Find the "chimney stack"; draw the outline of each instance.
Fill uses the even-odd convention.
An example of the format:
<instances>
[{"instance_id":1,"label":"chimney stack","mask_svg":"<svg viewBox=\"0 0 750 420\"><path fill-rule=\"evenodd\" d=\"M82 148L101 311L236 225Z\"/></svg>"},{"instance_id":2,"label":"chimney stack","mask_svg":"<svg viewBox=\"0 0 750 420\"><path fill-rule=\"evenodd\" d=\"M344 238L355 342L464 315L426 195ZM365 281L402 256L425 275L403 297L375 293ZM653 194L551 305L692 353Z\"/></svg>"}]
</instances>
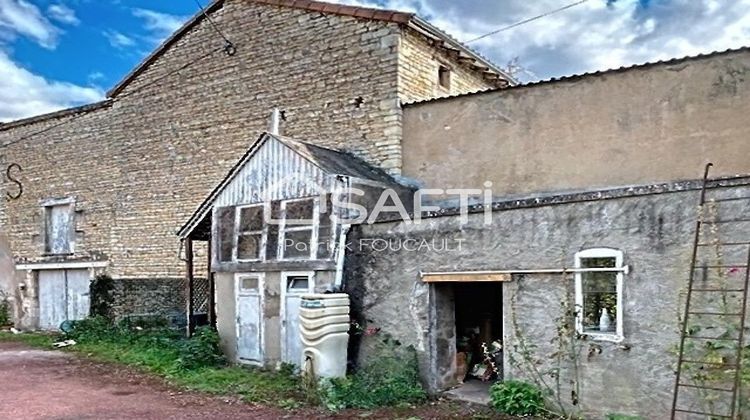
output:
<instances>
[{"instance_id":1,"label":"chimney stack","mask_svg":"<svg viewBox=\"0 0 750 420\"><path fill-rule=\"evenodd\" d=\"M270 119L268 132L273 135L281 135L280 128L281 130L282 113L278 108L274 108L271 114Z\"/></svg>"}]
</instances>

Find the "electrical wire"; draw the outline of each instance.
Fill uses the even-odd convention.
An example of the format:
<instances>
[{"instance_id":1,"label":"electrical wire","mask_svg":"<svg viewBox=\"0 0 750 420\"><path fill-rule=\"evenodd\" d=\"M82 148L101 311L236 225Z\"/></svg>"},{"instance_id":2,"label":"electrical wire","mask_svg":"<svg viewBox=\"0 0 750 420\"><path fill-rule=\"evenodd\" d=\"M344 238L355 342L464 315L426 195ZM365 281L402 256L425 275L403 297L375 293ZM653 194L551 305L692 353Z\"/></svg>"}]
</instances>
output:
<instances>
[{"instance_id":1,"label":"electrical wire","mask_svg":"<svg viewBox=\"0 0 750 420\"><path fill-rule=\"evenodd\" d=\"M477 41L494 35L517 27L526 24L543 18L566 10L587 2L589 0L580 0L578 1L559 8L544 13L509 25L493 31L482 35L464 42L465 44L472 43Z\"/></svg>"},{"instance_id":2,"label":"electrical wire","mask_svg":"<svg viewBox=\"0 0 750 420\"><path fill-rule=\"evenodd\" d=\"M141 91L160 82L168 77L185 69L213 55L219 51L224 51L228 56L232 56L236 54L236 47L234 43L230 41L211 18L198 0L194 0L201 12L204 18L206 18L212 27L221 37L225 43L223 47L209 51L209 52L158 78L139 87L119 95L115 98L110 99L111 102L122 99ZM57 124L53 124L42 129L25 135L18 138L7 143L0 144L0 149L22 142L28 139L74 121L83 116L89 113L83 110L79 113L73 115Z\"/></svg>"},{"instance_id":3,"label":"electrical wire","mask_svg":"<svg viewBox=\"0 0 750 420\"><path fill-rule=\"evenodd\" d=\"M225 44L224 51L229 56L233 56L236 52L236 48L233 42L230 41L227 37L220 29L213 20L206 12L199 0L194 0L196 4L199 8L203 16L207 19L210 24L220 37L224 40Z\"/></svg>"}]
</instances>

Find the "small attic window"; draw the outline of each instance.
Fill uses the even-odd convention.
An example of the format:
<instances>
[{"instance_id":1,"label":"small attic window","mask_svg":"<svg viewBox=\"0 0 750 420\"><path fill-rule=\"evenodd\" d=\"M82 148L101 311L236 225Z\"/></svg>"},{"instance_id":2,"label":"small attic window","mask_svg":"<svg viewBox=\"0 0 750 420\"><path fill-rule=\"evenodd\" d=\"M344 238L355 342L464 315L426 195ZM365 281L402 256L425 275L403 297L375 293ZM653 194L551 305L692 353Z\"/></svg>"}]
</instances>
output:
<instances>
[{"instance_id":1,"label":"small attic window","mask_svg":"<svg viewBox=\"0 0 750 420\"><path fill-rule=\"evenodd\" d=\"M451 69L446 66L440 65L438 69L438 85L442 88L448 90L450 89L451 81Z\"/></svg>"}]
</instances>

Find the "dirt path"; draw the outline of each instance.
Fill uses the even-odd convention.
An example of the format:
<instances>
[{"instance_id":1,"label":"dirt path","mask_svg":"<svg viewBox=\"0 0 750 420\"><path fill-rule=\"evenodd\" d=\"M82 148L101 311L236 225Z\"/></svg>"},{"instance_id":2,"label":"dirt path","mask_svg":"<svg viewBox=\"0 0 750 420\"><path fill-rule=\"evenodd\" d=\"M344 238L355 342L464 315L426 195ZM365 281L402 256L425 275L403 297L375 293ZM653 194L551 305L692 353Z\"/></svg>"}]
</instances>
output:
<instances>
[{"instance_id":1,"label":"dirt path","mask_svg":"<svg viewBox=\"0 0 750 420\"><path fill-rule=\"evenodd\" d=\"M278 409L253 406L229 399L182 392L171 389L160 380L123 368L112 365L95 363L63 352L39 350L15 343L0 342L0 418L7 419L212 419L252 419L302 418L319 417L321 413L293 413Z\"/></svg>"},{"instance_id":2,"label":"dirt path","mask_svg":"<svg viewBox=\"0 0 750 420\"><path fill-rule=\"evenodd\" d=\"M319 419L366 418L370 419L414 417L424 419L451 418L469 418L476 413L472 408L449 406L442 404L430 405L414 410L388 410L368 413L353 411L334 414L314 410L288 411L282 409L249 405L235 399L176 390L158 378L137 372L133 369L112 364L97 363L65 352L34 349L23 344L10 342L0 342L0 419L56 419L156 419L160 420L173 419Z\"/></svg>"}]
</instances>

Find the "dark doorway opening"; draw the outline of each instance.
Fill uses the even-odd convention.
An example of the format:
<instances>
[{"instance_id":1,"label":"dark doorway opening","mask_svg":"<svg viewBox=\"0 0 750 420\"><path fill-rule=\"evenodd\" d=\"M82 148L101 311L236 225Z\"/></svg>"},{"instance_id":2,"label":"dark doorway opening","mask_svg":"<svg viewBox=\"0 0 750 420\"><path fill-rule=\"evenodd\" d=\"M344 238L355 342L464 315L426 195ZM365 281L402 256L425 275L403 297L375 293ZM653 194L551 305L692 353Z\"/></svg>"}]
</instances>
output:
<instances>
[{"instance_id":1,"label":"dark doorway opening","mask_svg":"<svg viewBox=\"0 0 750 420\"><path fill-rule=\"evenodd\" d=\"M456 372L458 381L464 383L464 392L485 392L493 382L502 379L503 372L502 341L503 336L502 299L502 283L473 283L454 283L453 288L454 295L456 343Z\"/></svg>"}]
</instances>

